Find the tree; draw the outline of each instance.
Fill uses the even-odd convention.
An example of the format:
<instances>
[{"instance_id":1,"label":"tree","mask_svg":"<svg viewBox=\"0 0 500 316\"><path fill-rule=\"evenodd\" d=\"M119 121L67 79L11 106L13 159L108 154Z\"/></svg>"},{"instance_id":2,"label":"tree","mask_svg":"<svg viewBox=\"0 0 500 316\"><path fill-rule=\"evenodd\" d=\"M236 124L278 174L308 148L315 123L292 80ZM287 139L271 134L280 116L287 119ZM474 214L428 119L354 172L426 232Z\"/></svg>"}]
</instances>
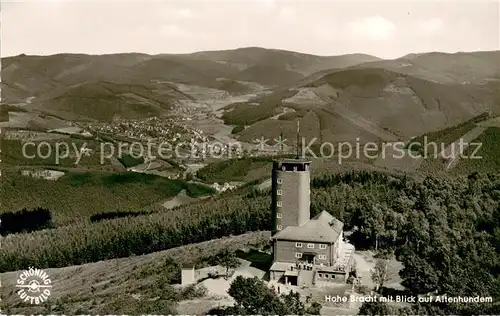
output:
<instances>
[{"instance_id":1,"label":"tree","mask_svg":"<svg viewBox=\"0 0 500 316\"><path fill-rule=\"evenodd\" d=\"M321 304L317 302L313 302L310 307L307 308L306 313L310 315L320 315L320 311L322 307L322 305Z\"/></svg>"},{"instance_id":2,"label":"tree","mask_svg":"<svg viewBox=\"0 0 500 316\"><path fill-rule=\"evenodd\" d=\"M213 309L207 314L216 315L235 315L233 314L246 315L318 315L321 305L315 301L307 310L300 298L299 293L293 292L279 296L274 289L267 287L265 283L256 277L252 278L245 278L239 275L232 283L227 293L235 299L235 305L231 307Z\"/></svg>"},{"instance_id":3,"label":"tree","mask_svg":"<svg viewBox=\"0 0 500 316\"><path fill-rule=\"evenodd\" d=\"M375 302L365 302L361 307L357 315L409 315L414 314L411 309L398 307L382 302L377 301Z\"/></svg>"},{"instance_id":4,"label":"tree","mask_svg":"<svg viewBox=\"0 0 500 316\"><path fill-rule=\"evenodd\" d=\"M226 268L226 273L225 277L228 278L229 274L229 269L235 268L239 266L241 264L240 263L234 252L231 252L226 249L225 249L217 255L217 263L225 268Z\"/></svg>"},{"instance_id":5,"label":"tree","mask_svg":"<svg viewBox=\"0 0 500 316\"><path fill-rule=\"evenodd\" d=\"M383 259L377 259L374 269L371 270L371 278L375 285L375 291L377 291L389 280L388 267L388 261Z\"/></svg>"},{"instance_id":6,"label":"tree","mask_svg":"<svg viewBox=\"0 0 500 316\"><path fill-rule=\"evenodd\" d=\"M393 310L392 310L390 306L385 303L376 301L377 302L367 302L363 303L358 313L358 315L392 315Z\"/></svg>"},{"instance_id":7,"label":"tree","mask_svg":"<svg viewBox=\"0 0 500 316\"><path fill-rule=\"evenodd\" d=\"M380 236L385 232L385 225L384 212L386 212L386 207L379 204L377 205L370 205L372 204L364 199L362 207L365 208L361 213L360 224L361 228L361 232L368 238L374 242L376 251L378 249Z\"/></svg>"}]
</instances>

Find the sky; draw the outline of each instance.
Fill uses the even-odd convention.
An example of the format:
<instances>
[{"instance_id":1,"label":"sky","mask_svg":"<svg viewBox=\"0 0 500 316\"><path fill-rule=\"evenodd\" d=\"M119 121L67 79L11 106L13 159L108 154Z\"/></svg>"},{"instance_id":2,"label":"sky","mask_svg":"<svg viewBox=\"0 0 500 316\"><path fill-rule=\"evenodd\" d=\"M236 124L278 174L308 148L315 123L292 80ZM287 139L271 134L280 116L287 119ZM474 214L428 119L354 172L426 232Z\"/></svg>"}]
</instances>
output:
<instances>
[{"instance_id":1,"label":"sky","mask_svg":"<svg viewBox=\"0 0 500 316\"><path fill-rule=\"evenodd\" d=\"M286 1L260 0L134 1L58 1L54 0L36 1L1 1L1 56L6 57L23 53L29 55L46 55L60 53L78 53L99 54L137 52L152 54L169 53L188 53L196 51L232 49L240 47L254 46L288 50L319 55L337 55L353 53L365 53L388 59L396 58L407 54L434 51L450 52L488 50L499 50L499 21L500 7L498 1L388 1L336 1L332 0Z\"/></svg>"}]
</instances>

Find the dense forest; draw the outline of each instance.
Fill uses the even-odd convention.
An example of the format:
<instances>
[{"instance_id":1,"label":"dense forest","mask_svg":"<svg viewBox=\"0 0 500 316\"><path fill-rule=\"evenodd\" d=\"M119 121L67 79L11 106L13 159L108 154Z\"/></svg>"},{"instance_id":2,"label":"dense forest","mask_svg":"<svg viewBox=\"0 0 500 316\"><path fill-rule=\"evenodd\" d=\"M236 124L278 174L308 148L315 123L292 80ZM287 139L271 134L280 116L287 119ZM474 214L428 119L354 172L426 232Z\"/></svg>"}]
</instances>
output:
<instances>
[{"instance_id":1,"label":"dense forest","mask_svg":"<svg viewBox=\"0 0 500 316\"><path fill-rule=\"evenodd\" d=\"M499 310L500 288L500 176L496 174L474 174L461 178L448 178L428 177L422 180L376 172L360 172L326 175L312 181L312 217L323 209L343 220L347 229L353 230L352 241L358 249L374 249L392 252L404 265L401 275L405 287L414 295L432 293L453 296L481 296L494 298L492 303L455 304L451 303L442 304L432 303L414 305L413 314L491 314ZM0 271L9 271L34 266L41 268L58 267L151 252L244 232L270 229L270 192L255 192L245 195L226 194L166 212L87 223L33 232L28 235L12 235L2 241Z\"/></svg>"}]
</instances>

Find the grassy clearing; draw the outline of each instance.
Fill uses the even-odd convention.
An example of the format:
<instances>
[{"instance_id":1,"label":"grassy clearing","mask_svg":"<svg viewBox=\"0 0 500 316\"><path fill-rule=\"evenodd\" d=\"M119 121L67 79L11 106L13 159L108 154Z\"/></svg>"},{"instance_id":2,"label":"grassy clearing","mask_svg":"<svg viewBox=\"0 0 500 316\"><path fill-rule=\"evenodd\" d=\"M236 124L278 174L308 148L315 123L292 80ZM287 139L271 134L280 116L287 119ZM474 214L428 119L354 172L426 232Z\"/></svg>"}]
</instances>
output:
<instances>
[{"instance_id":1,"label":"grassy clearing","mask_svg":"<svg viewBox=\"0 0 500 316\"><path fill-rule=\"evenodd\" d=\"M262 176L265 176L262 171L266 171L269 176L272 162L272 157L250 157L252 158L230 159L232 160L219 161L204 167L197 172L197 176L201 179L207 182L219 182L242 181L251 181Z\"/></svg>"},{"instance_id":2,"label":"grassy clearing","mask_svg":"<svg viewBox=\"0 0 500 316\"><path fill-rule=\"evenodd\" d=\"M23 176L14 171L3 170L2 179L2 185L0 189L0 212L10 211L28 208L44 207L52 211L56 225L64 225L88 220L92 214L117 211L139 212L148 210L154 204L175 196L182 190L186 190L187 195L195 198L213 193L213 189L208 187L190 183L180 180L172 180L154 175L130 172L118 173L86 172L77 173L73 172L68 173L57 181L50 181Z\"/></svg>"}]
</instances>

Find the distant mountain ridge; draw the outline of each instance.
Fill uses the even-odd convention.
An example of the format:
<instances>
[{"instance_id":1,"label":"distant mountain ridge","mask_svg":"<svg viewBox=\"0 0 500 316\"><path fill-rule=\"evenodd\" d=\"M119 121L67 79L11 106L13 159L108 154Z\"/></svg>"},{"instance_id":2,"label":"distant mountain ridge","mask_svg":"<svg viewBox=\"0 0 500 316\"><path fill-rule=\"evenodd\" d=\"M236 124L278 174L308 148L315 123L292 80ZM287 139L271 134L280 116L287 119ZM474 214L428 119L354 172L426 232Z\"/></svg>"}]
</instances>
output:
<instances>
[{"instance_id":1,"label":"distant mountain ridge","mask_svg":"<svg viewBox=\"0 0 500 316\"><path fill-rule=\"evenodd\" d=\"M310 86L319 87L318 82L334 80L344 101L351 101L359 107L348 106L349 111L368 113L368 102L377 105L382 113L388 109L380 95L372 94L373 86L363 88L363 82L380 79L382 84L389 84L376 76L381 74L378 69L384 69L391 72L391 77L408 76L413 84L418 81L418 86L428 86L430 92L423 93L433 111L441 111L437 105L461 102L450 101L453 94L462 98L463 102L496 104L494 92L500 79L500 51L446 54L436 53L410 54L394 60L383 60L377 57L363 54L352 54L336 56L320 56L283 50L254 47L247 47L230 50L207 51L184 54L168 54L150 55L139 53L132 53L97 55L75 54L59 54L47 56L31 56L21 55L2 59L2 91L3 101L9 103L20 103L29 98L33 99L32 108L45 109L93 115L95 119L106 119L108 111L102 107L110 107L119 111L122 117L138 116L166 111L180 99L190 99L171 84L195 85L238 94L251 92L250 84L282 92L282 96L274 95L263 101L265 108L254 120L250 119L252 124L277 114L274 108L295 94L294 90ZM478 113L475 105L471 108L461 106L465 117ZM390 92L405 101L409 91L400 90ZM238 109L231 115L254 115ZM372 116L365 119L384 125ZM461 117L462 114L451 114L446 110L448 116ZM161 83L163 91L157 90L157 83ZM360 103L360 96L364 94L364 101ZM91 111L84 107L90 107L99 111ZM406 119L402 119L398 124L405 124ZM91 99L92 105L85 104ZM411 84L403 87L410 89Z\"/></svg>"},{"instance_id":2,"label":"distant mountain ridge","mask_svg":"<svg viewBox=\"0 0 500 316\"><path fill-rule=\"evenodd\" d=\"M449 53L435 52L415 54L409 54L394 60L382 60L363 63L353 66L364 68L385 68L397 72L410 75L434 82L445 83L472 84L483 84L489 81L496 80L500 80L500 51L481 51L477 52L467 52Z\"/></svg>"},{"instance_id":3,"label":"distant mountain ridge","mask_svg":"<svg viewBox=\"0 0 500 316\"><path fill-rule=\"evenodd\" d=\"M324 69L346 67L365 62L380 60L376 57L359 54L325 57L278 50L251 47L232 50L199 52L190 54L169 54L151 55L136 53L100 55L72 54L61 54L46 56L31 56L21 55L2 59L2 76L6 89L18 89L17 93L8 93L7 96L22 94L18 98L23 98L42 93L53 87L68 85L89 81L105 81L121 83L149 80L153 79L174 81L189 84L196 84L204 86L215 87L214 80L219 77L246 81L250 80L260 84L285 85L294 80ZM271 71L278 72L274 80L268 81L269 67L272 67Z\"/></svg>"}]
</instances>

